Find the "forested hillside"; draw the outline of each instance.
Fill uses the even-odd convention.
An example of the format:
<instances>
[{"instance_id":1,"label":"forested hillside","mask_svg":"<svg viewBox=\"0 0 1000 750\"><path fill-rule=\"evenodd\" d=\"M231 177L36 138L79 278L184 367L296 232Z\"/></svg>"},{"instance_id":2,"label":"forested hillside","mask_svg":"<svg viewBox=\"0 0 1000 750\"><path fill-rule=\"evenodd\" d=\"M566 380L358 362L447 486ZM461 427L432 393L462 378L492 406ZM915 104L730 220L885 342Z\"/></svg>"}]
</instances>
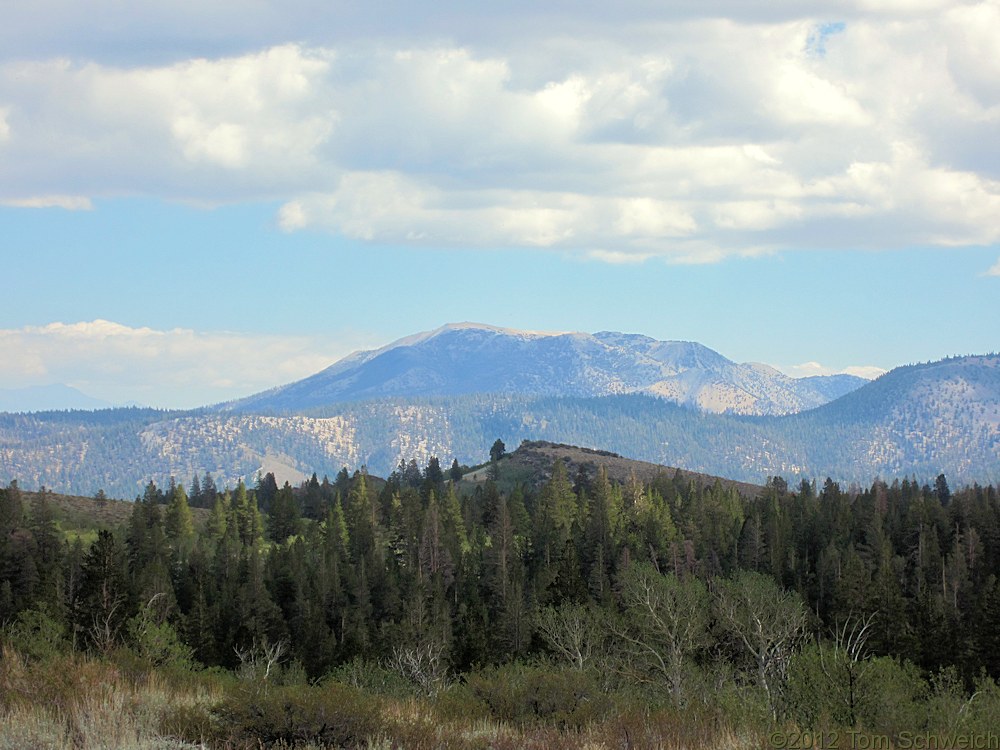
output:
<instances>
[{"instance_id":1,"label":"forested hillside","mask_svg":"<svg viewBox=\"0 0 1000 750\"><path fill-rule=\"evenodd\" d=\"M177 485L164 492L150 483L121 528L100 531L92 543L66 542L44 496L29 507L15 484L0 492L0 616L15 647L59 653L75 649L109 658L123 649L149 664L217 665L265 681L257 669L315 680L332 678L378 693L390 677L430 698L448 694L496 720L551 722L578 729L604 720L639 691L647 705L714 711L729 726L779 722L897 732L924 729L933 695L964 701L973 684L1000 697L994 681L1000 673L1000 517L1000 494L995 486L952 489L943 475L932 486L882 481L851 495L834 481L790 487L778 477L754 494L672 472L611 482L605 469L568 471L561 458L534 480L496 442L484 481L461 478L462 468L404 461L384 482L360 472L279 488L271 474L249 489L240 483L233 492ZM265 691L246 694L237 706L202 709L252 736L276 739L241 711L269 710ZM193 522L188 495L212 507L200 533ZM516 692L523 689L551 692L549 709ZM464 674L460 699L448 685ZM190 737L195 723L173 730ZM524 666L542 658L545 669Z\"/></svg>"}]
</instances>

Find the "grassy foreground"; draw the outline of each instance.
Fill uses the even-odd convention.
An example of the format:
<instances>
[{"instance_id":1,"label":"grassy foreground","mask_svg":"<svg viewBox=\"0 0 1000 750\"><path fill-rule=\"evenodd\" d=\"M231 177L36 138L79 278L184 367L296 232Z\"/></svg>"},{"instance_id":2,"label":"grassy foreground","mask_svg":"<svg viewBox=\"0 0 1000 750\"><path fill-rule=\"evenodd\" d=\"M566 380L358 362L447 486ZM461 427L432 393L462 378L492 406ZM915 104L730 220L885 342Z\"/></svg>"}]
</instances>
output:
<instances>
[{"instance_id":1,"label":"grassy foreground","mask_svg":"<svg viewBox=\"0 0 1000 750\"><path fill-rule=\"evenodd\" d=\"M520 664L484 669L427 693L380 662L353 662L320 683L307 683L301 671L290 668L266 676L175 666L153 667L125 648L102 656L69 651L32 658L7 645L0 654L0 749L117 750L312 748L439 748L512 750L516 748L686 748L945 747L988 747L1000 712L1000 689L989 679L971 697L940 682L919 695L883 694L882 723L856 731L836 726L820 715L817 726L803 727L793 722L774 722L761 710L764 704L752 685L736 692L722 687L715 705L707 694L682 709L625 686L606 692L599 687L600 675L544 664ZM945 744L960 736L975 744Z\"/></svg>"},{"instance_id":2,"label":"grassy foreground","mask_svg":"<svg viewBox=\"0 0 1000 750\"><path fill-rule=\"evenodd\" d=\"M614 700L593 690L592 679L560 670L547 673L534 667L482 676L448 686L433 696L415 693L377 664L356 664L320 684L303 684L291 673L273 684L220 671L153 668L124 651L100 657L78 653L57 654L36 661L6 646L0 657L0 749L42 748L56 750L166 750L170 748L575 748L738 748L762 745L767 736L758 730L736 729L707 712L648 709ZM349 683L369 682L367 689Z\"/></svg>"}]
</instances>

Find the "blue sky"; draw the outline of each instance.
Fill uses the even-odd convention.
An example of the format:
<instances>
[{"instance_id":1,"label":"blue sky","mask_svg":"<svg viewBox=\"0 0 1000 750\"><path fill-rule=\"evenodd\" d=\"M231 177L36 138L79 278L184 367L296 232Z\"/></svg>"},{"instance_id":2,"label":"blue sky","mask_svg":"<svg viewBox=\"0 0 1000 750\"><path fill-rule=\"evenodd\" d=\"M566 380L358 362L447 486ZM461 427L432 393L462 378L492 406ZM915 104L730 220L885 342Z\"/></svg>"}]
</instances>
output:
<instances>
[{"instance_id":1,"label":"blue sky","mask_svg":"<svg viewBox=\"0 0 1000 750\"><path fill-rule=\"evenodd\" d=\"M108 401L186 407L237 396L310 374L347 353L451 322L472 321L539 330L620 330L701 342L738 361L763 361L796 375L852 370L871 373L903 363L996 349L1000 322L1000 116L1000 3L922 2L872 10L869 3L775 3L760 11L739 3L677 3L659 10L646 3L511 6L503 11L455 3L440 12L416 16L408 4L380 3L364 10L302 3L146 3L124 10L119 3L97 1L87 24L73 3L48 0L11 11L0 35L0 257L5 283L0 319L0 389L61 381Z\"/></svg>"}]
</instances>

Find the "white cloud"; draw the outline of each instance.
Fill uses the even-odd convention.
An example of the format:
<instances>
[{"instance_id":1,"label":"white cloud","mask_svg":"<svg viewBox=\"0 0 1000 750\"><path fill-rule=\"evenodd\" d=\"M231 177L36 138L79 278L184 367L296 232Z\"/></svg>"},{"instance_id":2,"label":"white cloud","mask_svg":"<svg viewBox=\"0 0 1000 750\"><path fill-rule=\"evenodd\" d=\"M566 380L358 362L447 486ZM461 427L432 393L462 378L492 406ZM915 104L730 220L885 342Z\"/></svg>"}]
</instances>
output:
<instances>
[{"instance_id":1,"label":"white cloud","mask_svg":"<svg viewBox=\"0 0 1000 750\"><path fill-rule=\"evenodd\" d=\"M985 272L985 276L993 276L1000 277L1000 258L996 263Z\"/></svg>"},{"instance_id":2,"label":"white cloud","mask_svg":"<svg viewBox=\"0 0 1000 750\"><path fill-rule=\"evenodd\" d=\"M586 247L618 240L636 245L653 245L692 234L697 224L684 208L671 201L526 190L444 190L422 184L398 173L348 173L335 193L306 196L282 207L281 224L288 230L311 224L326 227L357 239L441 245L509 245L563 248Z\"/></svg>"},{"instance_id":3,"label":"white cloud","mask_svg":"<svg viewBox=\"0 0 1000 750\"><path fill-rule=\"evenodd\" d=\"M826 376L840 374L848 374L867 379L874 379L888 371L883 368L870 365L857 365L840 368L830 367L814 361L810 361L801 364L775 367L780 371L793 378L798 378L816 376Z\"/></svg>"},{"instance_id":4,"label":"white cloud","mask_svg":"<svg viewBox=\"0 0 1000 750\"><path fill-rule=\"evenodd\" d=\"M630 264L636 264L644 262L649 259L650 255L623 252L608 250L595 249L588 253L588 257L602 262L619 265Z\"/></svg>"},{"instance_id":5,"label":"white cloud","mask_svg":"<svg viewBox=\"0 0 1000 750\"><path fill-rule=\"evenodd\" d=\"M130 21L139 28L158 17L165 34L201 12L230 20L244 52L140 64L48 56L0 64L0 198L6 205L30 205L42 196L148 195L201 202L279 201L279 224L289 232L312 226L372 242L484 247L526 246L559 249L613 262L660 257L676 262L713 262L729 257L821 246L831 248L982 245L1000 242L1000 63L991 52L1000 33L1000 9L995 2L775 3L755 10L734 2L615 5L615 10L583 4L571 14L484 10L424 15L391 3L355 13L348 25L317 20L296 2L282 8L261 0L251 21L227 2L150 8Z\"/></svg>"},{"instance_id":6,"label":"white cloud","mask_svg":"<svg viewBox=\"0 0 1000 750\"><path fill-rule=\"evenodd\" d=\"M64 193L66 184L83 185L90 195L147 194L170 198L217 201L284 194L301 184L319 164L313 150L325 141L336 121L336 110L323 94L323 77L329 66L328 53L307 51L292 44L234 58L189 60L165 67L121 69L64 60L12 63L0 67L0 93L12 101L7 119L11 144L0 155L4 176L0 182L0 191L8 201L32 196Z\"/></svg>"},{"instance_id":7,"label":"white cloud","mask_svg":"<svg viewBox=\"0 0 1000 750\"><path fill-rule=\"evenodd\" d=\"M239 397L313 374L372 340L357 334L345 333L339 338L264 336L225 332L198 332L187 329L157 330L146 327L136 328L104 320L86 321L0 330L0 388L15 388L42 383L63 383L113 403L139 402L157 406L189 408Z\"/></svg>"},{"instance_id":8,"label":"white cloud","mask_svg":"<svg viewBox=\"0 0 1000 750\"><path fill-rule=\"evenodd\" d=\"M67 210L91 210L93 207L90 199L84 196L60 195L46 195L12 199L0 199L0 204L11 207L30 208L61 208Z\"/></svg>"}]
</instances>

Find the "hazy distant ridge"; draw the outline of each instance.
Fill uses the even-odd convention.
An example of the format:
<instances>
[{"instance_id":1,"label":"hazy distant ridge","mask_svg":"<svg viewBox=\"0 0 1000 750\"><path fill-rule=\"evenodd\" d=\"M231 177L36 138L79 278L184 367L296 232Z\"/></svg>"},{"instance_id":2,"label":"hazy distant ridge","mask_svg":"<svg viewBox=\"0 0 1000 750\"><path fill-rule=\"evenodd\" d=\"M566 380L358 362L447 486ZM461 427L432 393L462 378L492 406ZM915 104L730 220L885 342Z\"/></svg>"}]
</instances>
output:
<instances>
[{"instance_id":1,"label":"hazy distant ridge","mask_svg":"<svg viewBox=\"0 0 1000 750\"><path fill-rule=\"evenodd\" d=\"M752 417L701 412L642 394L601 397L569 397L478 394L464 396L380 400L333 405L301 415L196 412L181 414L125 409L85 414L0 415L0 479L18 477L27 488L42 485L88 495L100 487L117 496L133 497L151 476L162 482L171 474L187 482L193 473L212 472L220 484L234 484L239 476L252 481L258 471L273 470L292 480L315 472L332 475L342 466L366 466L377 475L390 472L402 457L425 461L429 456L469 463L481 460L497 436L513 448L526 438L608 449L629 457L755 483L776 475L869 483L876 475L886 479L904 476L927 480L943 472L956 482L1000 482L1000 357L969 357L901 368L821 408L782 417Z\"/></svg>"},{"instance_id":2,"label":"hazy distant ridge","mask_svg":"<svg viewBox=\"0 0 1000 750\"><path fill-rule=\"evenodd\" d=\"M312 377L225 405L227 411L296 413L332 404L373 399L466 395L476 393L508 393L526 396L596 396L643 393L717 413L758 414L785 414L816 407L867 382L858 377L841 376L793 379L763 364L737 364L698 342L660 341L646 336L612 332L588 333L539 333L469 323L448 325L436 330L407 337L375 351L355 353Z\"/></svg>"}]
</instances>

